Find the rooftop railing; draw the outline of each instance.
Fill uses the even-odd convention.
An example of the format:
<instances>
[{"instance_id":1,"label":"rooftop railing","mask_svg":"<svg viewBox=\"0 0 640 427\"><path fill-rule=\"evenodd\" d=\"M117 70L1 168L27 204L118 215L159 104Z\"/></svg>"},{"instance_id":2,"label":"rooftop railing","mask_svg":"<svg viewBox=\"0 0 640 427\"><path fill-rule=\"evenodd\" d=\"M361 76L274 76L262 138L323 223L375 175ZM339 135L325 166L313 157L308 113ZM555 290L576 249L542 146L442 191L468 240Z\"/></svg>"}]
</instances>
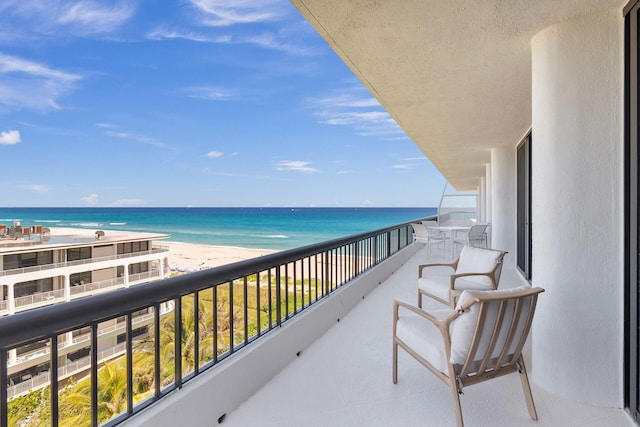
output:
<instances>
[{"instance_id":1,"label":"rooftop railing","mask_svg":"<svg viewBox=\"0 0 640 427\"><path fill-rule=\"evenodd\" d=\"M43 373L48 372L51 384L37 395L48 397L39 404L50 409L36 414L25 414L31 417L49 417L40 421L56 427L63 422L95 426L118 424L242 349L310 307L326 298L342 286L413 243L412 230L409 222L390 227L256 258L69 302L37 309L0 319L0 427L11 425L23 415L20 398L8 400L7 353L19 347L45 342L51 352ZM62 377L59 343L68 332L90 328L90 342L86 344L91 361L87 377L69 385ZM104 365L99 363L99 354L108 343L99 331L112 320L125 315L124 355ZM134 313L147 308L154 317L146 338L138 342L134 340ZM171 303L175 310L167 312L160 309L164 303ZM85 393L85 399L77 399L78 393Z\"/></svg>"}]
</instances>

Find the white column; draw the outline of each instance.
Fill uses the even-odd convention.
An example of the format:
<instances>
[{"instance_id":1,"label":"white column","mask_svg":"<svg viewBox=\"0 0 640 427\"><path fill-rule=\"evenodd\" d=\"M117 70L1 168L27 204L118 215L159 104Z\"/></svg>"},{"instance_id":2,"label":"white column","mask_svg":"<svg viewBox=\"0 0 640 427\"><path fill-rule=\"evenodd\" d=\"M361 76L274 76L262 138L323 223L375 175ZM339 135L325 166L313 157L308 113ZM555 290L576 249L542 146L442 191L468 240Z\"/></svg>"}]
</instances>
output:
<instances>
[{"instance_id":1,"label":"white column","mask_svg":"<svg viewBox=\"0 0 640 427\"><path fill-rule=\"evenodd\" d=\"M490 224L492 220L491 210L492 206L492 192L491 163L487 163L486 166L485 176L486 190L486 204L485 221Z\"/></svg>"},{"instance_id":2,"label":"white column","mask_svg":"<svg viewBox=\"0 0 640 427\"><path fill-rule=\"evenodd\" d=\"M125 288L128 288L130 286L129 275L129 271L128 273L129 268L129 264L125 264L123 269L124 271L124 282Z\"/></svg>"},{"instance_id":3,"label":"white column","mask_svg":"<svg viewBox=\"0 0 640 427\"><path fill-rule=\"evenodd\" d=\"M67 273L63 276L64 284L64 293L65 301L70 301L71 299L70 286L70 277Z\"/></svg>"},{"instance_id":4,"label":"white column","mask_svg":"<svg viewBox=\"0 0 640 427\"><path fill-rule=\"evenodd\" d=\"M623 174L623 74L623 18L620 8L560 23L543 30L532 38L532 259L533 284L547 289L540 297L532 331L532 370L534 382L553 393L587 403L619 408L623 406L623 300L624 267Z\"/></svg>"},{"instance_id":5,"label":"white column","mask_svg":"<svg viewBox=\"0 0 640 427\"><path fill-rule=\"evenodd\" d=\"M15 314L15 302L14 289L15 283L9 283L7 287L8 291L7 295L8 301L8 314L10 315Z\"/></svg>"},{"instance_id":6,"label":"white column","mask_svg":"<svg viewBox=\"0 0 640 427\"><path fill-rule=\"evenodd\" d=\"M480 184L478 190L479 199L478 202L478 223L486 223L486 184L485 177L480 177Z\"/></svg>"},{"instance_id":7,"label":"white column","mask_svg":"<svg viewBox=\"0 0 640 427\"><path fill-rule=\"evenodd\" d=\"M508 252L504 262L507 267L515 267L515 258L516 194L516 154L515 147L503 147L491 149L491 180L492 195L491 247L497 249L504 250Z\"/></svg>"}]
</instances>

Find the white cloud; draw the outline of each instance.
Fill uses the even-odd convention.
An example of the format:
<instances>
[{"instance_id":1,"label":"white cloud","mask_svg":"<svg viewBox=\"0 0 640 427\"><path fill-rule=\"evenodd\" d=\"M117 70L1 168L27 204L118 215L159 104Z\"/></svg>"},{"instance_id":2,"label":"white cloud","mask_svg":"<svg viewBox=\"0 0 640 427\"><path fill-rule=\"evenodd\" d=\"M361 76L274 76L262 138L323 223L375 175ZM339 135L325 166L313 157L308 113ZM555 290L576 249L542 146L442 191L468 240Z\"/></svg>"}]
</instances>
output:
<instances>
[{"instance_id":1,"label":"white cloud","mask_svg":"<svg viewBox=\"0 0 640 427\"><path fill-rule=\"evenodd\" d=\"M25 108L39 110L59 109L57 99L72 89L75 82L79 80L81 76L53 69L41 64L13 56L0 53L0 105L15 108Z\"/></svg>"},{"instance_id":2,"label":"white cloud","mask_svg":"<svg viewBox=\"0 0 640 427\"><path fill-rule=\"evenodd\" d=\"M48 190L47 186L40 184L26 184L22 185L18 185L18 188L35 192L39 193L43 193L48 191Z\"/></svg>"},{"instance_id":3,"label":"white cloud","mask_svg":"<svg viewBox=\"0 0 640 427\"><path fill-rule=\"evenodd\" d=\"M203 87L192 87L184 89L184 91L189 97L199 99L219 101L231 100L236 96L232 92L228 90L223 88L202 86Z\"/></svg>"},{"instance_id":4,"label":"white cloud","mask_svg":"<svg viewBox=\"0 0 640 427\"><path fill-rule=\"evenodd\" d=\"M74 1L66 0L23 0L15 1L5 0L4 4L0 6L0 22L2 22L5 35L12 34L16 37L24 37L28 35L49 36L53 34L61 34L68 33L81 36L91 34L109 33L115 30L133 16L135 10L131 2L123 0L106 5L104 1L79 0Z\"/></svg>"},{"instance_id":5,"label":"white cloud","mask_svg":"<svg viewBox=\"0 0 640 427\"><path fill-rule=\"evenodd\" d=\"M415 165L411 164L396 164L389 167L396 169L411 169L415 167Z\"/></svg>"},{"instance_id":6,"label":"white cloud","mask_svg":"<svg viewBox=\"0 0 640 427\"><path fill-rule=\"evenodd\" d=\"M108 136L115 137L115 138L131 140L144 144L151 145L160 148L168 148L168 145L162 142L158 141L154 138L143 135L125 131L108 130L104 133Z\"/></svg>"},{"instance_id":7,"label":"white cloud","mask_svg":"<svg viewBox=\"0 0 640 427\"><path fill-rule=\"evenodd\" d=\"M147 39L155 40L172 39L183 39L197 42L208 43L219 43L226 44L232 42L232 36L228 35L214 36L208 36L204 34L191 31L184 32L157 28L146 35Z\"/></svg>"},{"instance_id":8,"label":"white cloud","mask_svg":"<svg viewBox=\"0 0 640 427\"><path fill-rule=\"evenodd\" d=\"M110 6L105 6L102 2L86 1L80 1L70 4L65 1L56 21L63 25L73 26L76 32L85 34L110 32L130 18L135 11L129 2L123 2Z\"/></svg>"},{"instance_id":9,"label":"white cloud","mask_svg":"<svg viewBox=\"0 0 640 427\"><path fill-rule=\"evenodd\" d=\"M362 87L353 86L341 89L339 94L306 100L308 107L313 110L320 123L335 126L351 126L359 136L377 137L389 140L407 138L404 132L393 119L382 107L375 98L371 97Z\"/></svg>"},{"instance_id":10,"label":"white cloud","mask_svg":"<svg viewBox=\"0 0 640 427\"><path fill-rule=\"evenodd\" d=\"M108 206L113 207L128 207L141 206L146 205L147 202L143 199L120 199L113 202Z\"/></svg>"},{"instance_id":11,"label":"white cloud","mask_svg":"<svg viewBox=\"0 0 640 427\"><path fill-rule=\"evenodd\" d=\"M96 206L98 202L98 195L95 193L93 193L85 197L82 197L81 200L88 206Z\"/></svg>"},{"instance_id":12,"label":"white cloud","mask_svg":"<svg viewBox=\"0 0 640 427\"><path fill-rule=\"evenodd\" d=\"M218 27L221 26L229 26L237 24L244 24L274 21L282 19L288 6L284 0L236 0L232 1L226 0L190 0L192 5L196 7L199 11L203 13L202 23L206 25Z\"/></svg>"},{"instance_id":13,"label":"white cloud","mask_svg":"<svg viewBox=\"0 0 640 427\"><path fill-rule=\"evenodd\" d=\"M18 143L21 142L21 138L20 133L18 130L8 130L10 131L6 131L0 132L0 145L13 145Z\"/></svg>"},{"instance_id":14,"label":"white cloud","mask_svg":"<svg viewBox=\"0 0 640 427\"><path fill-rule=\"evenodd\" d=\"M224 154L222 152L216 151L211 151L207 153L206 156L210 158L215 158L220 157Z\"/></svg>"},{"instance_id":15,"label":"white cloud","mask_svg":"<svg viewBox=\"0 0 640 427\"><path fill-rule=\"evenodd\" d=\"M312 167L308 166L311 162L305 161L279 161L275 166L276 170L285 171L297 171L301 172L308 173L318 172L318 170Z\"/></svg>"}]
</instances>

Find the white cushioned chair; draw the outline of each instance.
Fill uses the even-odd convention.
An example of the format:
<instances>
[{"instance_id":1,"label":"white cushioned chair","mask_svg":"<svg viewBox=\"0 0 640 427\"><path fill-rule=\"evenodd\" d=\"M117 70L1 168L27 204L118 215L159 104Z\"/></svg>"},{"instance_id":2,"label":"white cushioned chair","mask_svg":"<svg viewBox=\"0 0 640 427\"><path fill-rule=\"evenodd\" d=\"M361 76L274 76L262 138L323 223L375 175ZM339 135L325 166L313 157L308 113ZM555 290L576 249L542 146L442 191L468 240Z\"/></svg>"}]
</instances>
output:
<instances>
[{"instance_id":1,"label":"white cushioned chair","mask_svg":"<svg viewBox=\"0 0 640 427\"><path fill-rule=\"evenodd\" d=\"M452 263L444 263L424 264L418 266L418 306L422 307L423 294L439 302L453 306L455 302L452 296L458 294L464 290L493 290L497 289L502 269L502 261L507 252L498 250L464 246L457 260ZM441 272L429 272L431 267L449 267L452 271L445 274Z\"/></svg>"},{"instance_id":2,"label":"white cushioned chair","mask_svg":"<svg viewBox=\"0 0 640 427\"><path fill-rule=\"evenodd\" d=\"M426 311L404 302L395 299L393 313L393 382L398 383L398 345L449 386L452 396L456 422L459 427L463 427L463 422L459 396L464 386L468 386L519 371L529 415L532 419L537 420L537 415L523 358L521 353L532 323L538 296L545 289L523 286L518 288L487 291L467 290L463 291L455 308Z\"/></svg>"},{"instance_id":3,"label":"white cushioned chair","mask_svg":"<svg viewBox=\"0 0 640 427\"><path fill-rule=\"evenodd\" d=\"M428 251L430 252L432 244L443 244L443 249L446 245L446 243L449 239L449 236L445 233L440 232L421 223L411 223L414 233L414 241L425 243L427 244Z\"/></svg>"}]
</instances>

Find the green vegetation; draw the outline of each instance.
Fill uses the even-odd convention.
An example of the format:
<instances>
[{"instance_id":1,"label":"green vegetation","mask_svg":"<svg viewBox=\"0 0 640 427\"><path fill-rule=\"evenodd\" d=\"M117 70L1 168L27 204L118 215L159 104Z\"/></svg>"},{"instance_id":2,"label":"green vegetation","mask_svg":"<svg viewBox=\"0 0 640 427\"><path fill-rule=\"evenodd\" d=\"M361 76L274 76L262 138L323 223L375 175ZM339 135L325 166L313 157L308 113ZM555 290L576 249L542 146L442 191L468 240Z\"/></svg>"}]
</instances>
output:
<instances>
[{"instance_id":1,"label":"green vegetation","mask_svg":"<svg viewBox=\"0 0 640 427\"><path fill-rule=\"evenodd\" d=\"M268 287L268 275L260 275L260 287L257 286L258 275L248 276L246 288L243 279L218 286L214 297L213 288L198 292L198 309L196 318L194 294L182 297L182 333L180 339L183 376L193 372L195 368L196 327L198 332L199 352L199 362L201 366L214 359L214 347L218 356L229 351L231 339L236 347L272 325L277 323L275 276ZM161 387L169 386L175 382L175 329L176 313L174 309L161 317L159 337L155 337L151 327L148 336L134 344L132 365L133 375L133 400L135 404L153 395L155 390L154 359L155 340L160 339L160 371ZM127 407L126 382L126 355L102 364L98 371L98 422L102 423L126 411ZM76 382L72 380L59 391L59 426L89 426L91 422L91 380L88 376ZM45 387L9 401L9 426L24 427L37 427L50 425L50 387ZM315 290L315 279L295 282L287 276L283 281L280 299L281 315L292 314L320 296ZM217 330L214 334L214 299L217 319ZM269 296L273 312L270 312ZM245 320L248 327L245 334Z\"/></svg>"}]
</instances>

